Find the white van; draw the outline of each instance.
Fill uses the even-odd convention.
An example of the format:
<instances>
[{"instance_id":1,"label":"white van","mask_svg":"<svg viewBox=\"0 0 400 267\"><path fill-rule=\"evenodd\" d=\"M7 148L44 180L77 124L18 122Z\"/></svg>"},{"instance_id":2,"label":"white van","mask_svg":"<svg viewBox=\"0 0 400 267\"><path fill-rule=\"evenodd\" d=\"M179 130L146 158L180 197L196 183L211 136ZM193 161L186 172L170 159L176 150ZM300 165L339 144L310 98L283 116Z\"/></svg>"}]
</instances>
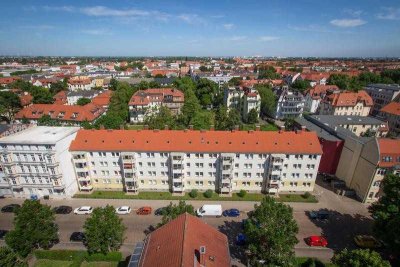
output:
<instances>
[{"instance_id":1,"label":"white van","mask_svg":"<svg viewBox=\"0 0 400 267\"><path fill-rule=\"evenodd\" d=\"M196 210L196 212L197 216L201 217L206 216L214 216L218 217L222 216L222 207L223 206L214 204L215 205L204 205L200 208Z\"/></svg>"}]
</instances>

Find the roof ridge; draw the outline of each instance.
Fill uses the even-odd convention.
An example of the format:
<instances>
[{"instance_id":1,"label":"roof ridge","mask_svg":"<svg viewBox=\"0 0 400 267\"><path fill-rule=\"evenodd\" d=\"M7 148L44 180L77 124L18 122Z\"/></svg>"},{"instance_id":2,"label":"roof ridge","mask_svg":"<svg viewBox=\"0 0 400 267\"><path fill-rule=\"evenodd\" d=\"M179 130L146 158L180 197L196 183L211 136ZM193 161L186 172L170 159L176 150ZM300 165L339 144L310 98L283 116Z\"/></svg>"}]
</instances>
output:
<instances>
[{"instance_id":1,"label":"roof ridge","mask_svg":"<svg viewBox=\"0 0 400 267\"><path fill-rule=\"evenodd\" d=\"M183 266L184 250L185 240L186 236L187 222L187 212L185 212L185 213L180 216L183 216L184 218L184 225L183 234L182 243L181 252L180 256L181 254L180 261L181 261L179 265L183 267L186 267L184 266Z\"/></svg>"}]
</instances>

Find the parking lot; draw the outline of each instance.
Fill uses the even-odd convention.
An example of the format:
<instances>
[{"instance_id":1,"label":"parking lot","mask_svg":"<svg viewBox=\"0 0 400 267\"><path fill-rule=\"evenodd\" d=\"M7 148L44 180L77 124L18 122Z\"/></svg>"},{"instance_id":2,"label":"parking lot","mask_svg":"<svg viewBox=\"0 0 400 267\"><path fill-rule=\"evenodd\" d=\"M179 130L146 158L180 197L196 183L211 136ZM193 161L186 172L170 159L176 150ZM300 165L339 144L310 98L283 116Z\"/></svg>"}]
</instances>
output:
<instances>
[{"instance_id":1,"label":"parking lot","mask_svg":"<svg viewBox=\"0 0 400 267\"><path fill-rule=\"evenodd\" d=\"M352 239L355 234L363 234L371 232L372 221L368 214L366 206L354 200L336 195L320 186L316 186L315 192L319 199L319 203L292 203L288 204L293 208L295 218L299 226L298 241L295 251L298 256L304 256L317 257L323 260L329 260L335 250L354 246ZM133 209L130 215L120 215L127 228L125 241L121 251L128 256L135 243L144 239L150 227L157 225L162 217L153 215L136 215L135 211L142 206L151 206L153 210L168 205L170 201L128 200L106 200L84 199L70 199L68 200L41 200L42 202L52 206L68 205L74 208L84 205L95 207L109 205L117 206L128 205ZM223 209L236 208L241 211L240 216L235 218L202 218L203 221L227 234L231 244L231 252L233 257L241 258L243 253L242 249L237 247L234 243L235 236L241 231L240 222L247 217L247 213L253 209L255 202L239 202L225 201L220 203L196 201L187 201L197 209L204 204L222 204ZM84 222L88 215L76 215L72 213L66 215L56 215L56 221L59 226L60 243L55 248L77 249L84 248L82 244L68 241L71 233L77 231L82 231ZM325 235L328 241L328 248L310 248L303 240L310 235ZM306 215L309 210L329 210L330 216L328 220L312 220ZM11 230L14 215L10 213L2 213L0 217L0 229ZM0 207L13 203L23 203L22 199L0 199Z\"/></svg>"}]
</instances>

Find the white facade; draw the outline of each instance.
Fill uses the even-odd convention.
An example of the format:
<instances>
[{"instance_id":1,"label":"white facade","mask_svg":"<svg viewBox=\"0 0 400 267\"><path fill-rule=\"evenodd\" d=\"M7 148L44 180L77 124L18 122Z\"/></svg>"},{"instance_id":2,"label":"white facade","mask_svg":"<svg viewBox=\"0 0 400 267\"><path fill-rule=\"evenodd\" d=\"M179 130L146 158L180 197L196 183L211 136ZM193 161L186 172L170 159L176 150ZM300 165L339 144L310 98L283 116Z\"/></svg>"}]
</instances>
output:
<instances>
[{"instance_id":1,"label":"white facade","mask_svg":"<svg viewBox=\"0 0 400 267\"><path fill-rule=\"evenodd\" d=\"M305 99L304 110L311 113L316 113L320 104L321 100L321 98L315 99L309 94L308 93L305 97Z\"/></svg>"},{"instance_id":2,"label":"white facade","mask_svg":"<svg viewBox=\"0 0 400 267\"><path fill-rule=\"evenodd\" d=\"M13 197L29 198L33 196L41 197L48 196L51 198L62 198L71 197L77 190L77 185L75 175L71 161L71 155L68 150L70 144L75 137L79 127L53 127L37 126L0 139L1 152L0 163L4 171L4 177L9 186L10 192ZM6 184L2 181L0 185Z\"/></svg>"},{"instance_id":3,"label":"white facade","mask_svg":"<svg viewBox=\"0 0 400 267\"><path fill-rule=\"evenodd\" d=\"M171 191L175 193L181 193L196 189L202 191L210 189L223 194L228 194L242 190L259 193L263 192L275 194L281 192L304 192L313 191L321 155L295 154L272 154L214 153L159 152L126 152L107 151L103 152L73 151L73 161L80 190L84 191L99 190L122 190L135 193L142 191Z\"/></svg>"}]
</instances>

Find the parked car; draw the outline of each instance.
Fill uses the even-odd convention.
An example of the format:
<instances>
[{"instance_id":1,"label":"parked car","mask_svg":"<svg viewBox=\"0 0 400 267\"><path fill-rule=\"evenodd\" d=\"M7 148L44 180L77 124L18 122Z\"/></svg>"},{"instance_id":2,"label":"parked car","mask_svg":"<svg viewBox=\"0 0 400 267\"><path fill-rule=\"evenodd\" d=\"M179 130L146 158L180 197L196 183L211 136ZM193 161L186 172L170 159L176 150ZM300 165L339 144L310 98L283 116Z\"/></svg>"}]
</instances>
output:
<instances>
[{"instance_id":1,"label":"parked car","mask_svg":"<svg viewBox=\"0 0 400 267\"><path fill-rule=\"evenodd\" d=\"M240 211L237 209L227 209L229 210L225 210L223 213L223 216L226 217L239 217L240 215Z\"/></svg>"},{"instance_id":2,"label":"parked car","mask_svg":"<svg viewBox=\"0 0 400 267\"><path fill-rule=\"evenodd\" d=\"M236 245L242 246L246 244L246 238L245 234L241 233L239 233L236 237Z\"/></svg>"},{"instance_id":3,"label":"parked car","mask_svg":"<svg viewBox=\"0 0 400 267\"><path fill-rule=\"evenodd\" d=\"M325 237L321 236L311 236L307 238L306 239L306 243L310 246L316 246L325 247L329 244L328 243Z\"/></svg>"},{"instance_id":4,"label":"parked car","mask_svg":"<svg viewBox=\"0 0 400 267\"><path fill-rule=\"evenodd\" d=\"M369 235L356 235L354 238L354 243L355 241L356 245L362 248L368 248L372 249L374 248L378 248L382 247L382 243L374 237Z\"/></svg>"},{"instance_id":5,"label":"parked car","mask_svg":"<svg viewBox=\"0 0 400 267\"><path fill-rule=\"evenodd\" d=\"M0 239L4 239L6 234L10 231L6 230L0 230Z\"/></svg>"},{"instance_id":6,"label":"parked car","mask_svg":"<svg viewBox=\"0 0 400 267\"><path fill-rule=\"evenodd\" d=\"M94 209L90 206L83 206L79 207L74 210L74 214L83 215L87 214L91 214L93 210Z\"/></svg>"},{"instance_id":7,"label":"parked car","mask_svg":"<svg viewBox=\"0 0 400 267\"><path fill-rule=\"evenodd\" d=\"M321 211L309 211L308 214L310 218L310 219L314 219L325 220L329 218L329 212L324 210L319 210Z\"/></svg>"},{"instance_id":8,"label":"parked car","mask_svg":"<svg viewBox=\"0 0 400 267\"><path fill-rule=\"evenodd\" d=\"M53 211L57 214L68 214L72 212L72 207L68 206L60 206L53 208Z\"/></svg>"},{"instance_id":9,"label":"parked car","mask_svg":"<svg viewBox=\"0 0 400 267\"><path fill-rule=\"evenodd\" d=\"M152 208L147 206L139 208L136 212L137 215L148 215L152 213Z\"/></svg>"},{"instance_id":10,"label":"parked car","mask_svg":"<svg viewBox=\"0 0 400 267\"><path fill-rule=\"evenodd\" d=\"M131 208L128 206L123 206L116 208L116 213L122 215L129 214L131 212Z\"/></svg>"},{"instance_id":11,"label":"parked car","mask_svg":"<svg viewBox=\"0 0 400 267\"><path fill-rule=\"evenodd\" d=\"M86 239L85 234L82 232L73 232L70 237L70 241L73 242L84 242Z\"/></svg>"},{"instance_id":12,"label":"parked car","mask_svg":"<svg viewBox=\"0 0 400 267\"><path fill-rule=\"evenodd\" d=\"M20 208L21 206L18 204L11 204L4 206L1 210L1 212L13 213L17 211L16 210Z\"/></svg>"},{"instance_id":13,"label":"parked car","mask_svg":"<svg viewBox=\"0 0 400 267\"><path fill-rule=\"evenodd\" d=\"M162 216L163 215L165 210L166 210L166 207L162 207L157 209L156 209L154 213L156 216Z\"/></svg>"},{"instance_id":14,"label":"parked car","mask_svg":"<svg viewBox=\"0 0 400 267\"><path fill-rule=\"evenodd\" d=\"M201 217L206 216L212 216L221 217L222 213L222 207L221 205L217 205L213 204L215 205L204 205L200 208L196 210L196 212L197 216Z\"/></svg>"}]
</instances>

